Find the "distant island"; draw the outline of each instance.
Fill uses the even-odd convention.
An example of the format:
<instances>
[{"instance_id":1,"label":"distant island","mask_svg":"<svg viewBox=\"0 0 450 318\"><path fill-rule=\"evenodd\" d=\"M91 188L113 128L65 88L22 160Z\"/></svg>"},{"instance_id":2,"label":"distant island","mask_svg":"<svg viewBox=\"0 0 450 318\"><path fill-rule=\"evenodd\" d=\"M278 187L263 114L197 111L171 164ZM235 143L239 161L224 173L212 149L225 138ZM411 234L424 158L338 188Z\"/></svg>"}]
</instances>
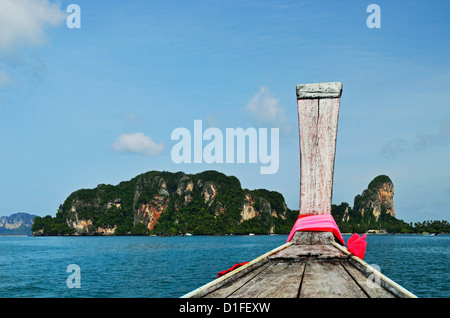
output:
<instances>
[{"instance_id":1,"label":"distant island","mask_svg":"<svg viewBox=\"0 0 450 318\"><path fill-rule=\"evenodd\" d=\"M450 233L450 225L446 220L418 222L414 224L405 222L395 217L394 202L394 187L393 183L389 177L385 175L381 175L374 178L363 192L355 197L353 208L346 202L332 206L332 214L339 228L342 233Z\"/></svg>"},{"instance_id":2,"label":"distant island","mask_svg":"<svg viewBox=\"0 0 450 318\"><path fill-rule=\"evenodd\" d=\"M281 193L264 189L250 190L242 188L240 181L235 177L211 170L195 174L186 174L182 172L151 171L115 185L100 184L95 189L81 189L72 193L59 208L55 216L35 217L31 229L34 236L75 235L158 235L162 236L191 234L196 235L285 234L289 233L298 216L298 211L289 209ZM393 199L394 187L390 177L381 175L373 179L362 193L356 196L352 208L347 202L332 206L332 214L342 233L362 233L380 231L390 233L420 233L425 232L450 233L450 224L446 221L438 221L409 224L396 218Z\"/></svg>"},{"instance_id":3,"label":"distant island","mask_svg":"<svg viewBox=\"0 0 450 318\"><path fill-rule=\"evenodd\" d=\"M22 235L31 236L32 232L31 228L33 223L33 219L37 216L35 215L31 215L27 213L20 212L7 216L0 216L0 235Z\"/></svg>"}]
</instances>

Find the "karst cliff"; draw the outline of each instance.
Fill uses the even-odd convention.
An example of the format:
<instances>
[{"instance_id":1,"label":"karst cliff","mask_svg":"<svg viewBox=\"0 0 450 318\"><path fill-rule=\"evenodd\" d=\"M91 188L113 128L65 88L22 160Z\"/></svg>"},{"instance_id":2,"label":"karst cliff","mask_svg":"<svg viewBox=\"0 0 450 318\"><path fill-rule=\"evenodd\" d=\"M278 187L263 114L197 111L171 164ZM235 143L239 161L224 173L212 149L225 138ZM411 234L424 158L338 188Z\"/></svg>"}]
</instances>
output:
<instances>
[{"instance_id":1,"label":"karst cliff","mask_svg":"<svg viewBox=\"0 0 450 318\"><path fill-rule=\"evenodd\" d=\"M281 193L262 189L254 190L242 189L240 182L236 177L223 174L216 171L207 171L196 174L151 171L114 186L102 184L93 189L83 189L73 192L60 207L55 217L46 217L37 219L33 227L33 235L145 235L149 234L160 235L175 235L187 233L200 234L242 234L253 232L262 234L283 233L289 232L298 212L289 210Z\"/></svg>"}]
</instances>

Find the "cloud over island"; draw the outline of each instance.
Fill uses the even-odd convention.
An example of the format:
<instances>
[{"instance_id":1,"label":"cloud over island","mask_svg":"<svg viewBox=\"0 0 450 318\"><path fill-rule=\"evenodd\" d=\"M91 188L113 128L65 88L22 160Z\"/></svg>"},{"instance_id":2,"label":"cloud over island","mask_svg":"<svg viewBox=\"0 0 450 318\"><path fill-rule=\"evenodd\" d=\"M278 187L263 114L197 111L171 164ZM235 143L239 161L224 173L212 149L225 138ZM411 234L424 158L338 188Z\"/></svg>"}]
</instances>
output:
<instances>
[{"instance_id":1,"label":"cloud over island","mask_svg":"<svg viewBox=\"0 0 450 318\"><path fill-rule=\"evenodd\" d=\"M136 153L143 154L149 156L157 156L161 154L164 149L164 145L162 143L158 144L153 141L149 136L147 136L140 132L125 134L120 135L111 145L112 150L116 152L121 152Z\"/></svg>"}]
</instances>

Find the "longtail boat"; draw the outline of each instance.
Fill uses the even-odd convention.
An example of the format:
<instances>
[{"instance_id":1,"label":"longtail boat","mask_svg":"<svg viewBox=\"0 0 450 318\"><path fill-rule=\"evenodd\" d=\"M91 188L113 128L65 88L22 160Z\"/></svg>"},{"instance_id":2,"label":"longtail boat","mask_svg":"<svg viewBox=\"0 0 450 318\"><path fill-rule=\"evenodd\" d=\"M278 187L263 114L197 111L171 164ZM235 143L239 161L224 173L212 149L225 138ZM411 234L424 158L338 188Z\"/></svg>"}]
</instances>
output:
<instances>
[{"instance_id":1,"label":"longtail boat","mask_svg":"<svg viewBox=\"0 0 450 318\"><path fill-rule=\"evenodd\" d=\"M300 199L299 216L285 244L233 269L209 283L186 294L181 298L416 298L416 296L384 275L376 269L363 261L366 246L365 237L360 237L356 234L347 241L347 247L331 214L333 179L339 109L343 83L337 82L324 83L302 84L296 86L299 127L300 149Z\"/></svg>"}]
</instances>

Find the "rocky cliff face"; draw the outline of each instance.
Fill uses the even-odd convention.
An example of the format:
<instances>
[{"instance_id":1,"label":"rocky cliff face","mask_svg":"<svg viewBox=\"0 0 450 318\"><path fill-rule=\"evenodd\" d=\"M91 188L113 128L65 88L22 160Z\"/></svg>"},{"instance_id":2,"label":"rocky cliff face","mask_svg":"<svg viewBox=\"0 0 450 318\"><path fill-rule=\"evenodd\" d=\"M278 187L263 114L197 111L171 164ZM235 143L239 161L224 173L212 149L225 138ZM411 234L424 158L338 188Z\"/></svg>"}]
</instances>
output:
<instances>
[{"instance_id":1,"label":"rocky cliff face","mask_svg":"<svg viewBox=\"0 0 450 318\"><path fill-rule=\"evenodd\" d=\"M0 235L31 235L31 228L35 215L31 215L27 213L15 213L8 217L4 216L0 217Z\"/></svg>"},{"instance_id":2,"label":"rocky cliff face","mask_svg":"<svg viewBox=\"0 0 450 318\"><path fill-rule=\"evenodd\" d=\"M380 175L371 181L367 189L362 192L362 194L355 197L353 210L360 212L363 216L366 213L373 213L377 220L383 211L395 217L394 202L394 186L390 178L384 175Z\"/></svg>"},{"instance_id":3,"label":"rocky cliff face","mask_svg":"<svg viewBox=\"0 0 450 318\"><path fill-rule=\"evenodd\" d=\"M51 227L56 230L67 226L76 235L106 235L138 233L171 234L194 232L199 234L236 233L250 229L249 222L253 222L252 226L271 233L277 232L277 227L284 226L288 209L281 194L265 190L243 190L238 179L215 171L206 171L192 176L181 172L175 173L151 171L115 186L102 184L93 189L82 189L71 194L60 208L54 221L59 220L64 223ZM45 230L37 229L35 235L46 235Z\"/></svg>"}]
</instances>

